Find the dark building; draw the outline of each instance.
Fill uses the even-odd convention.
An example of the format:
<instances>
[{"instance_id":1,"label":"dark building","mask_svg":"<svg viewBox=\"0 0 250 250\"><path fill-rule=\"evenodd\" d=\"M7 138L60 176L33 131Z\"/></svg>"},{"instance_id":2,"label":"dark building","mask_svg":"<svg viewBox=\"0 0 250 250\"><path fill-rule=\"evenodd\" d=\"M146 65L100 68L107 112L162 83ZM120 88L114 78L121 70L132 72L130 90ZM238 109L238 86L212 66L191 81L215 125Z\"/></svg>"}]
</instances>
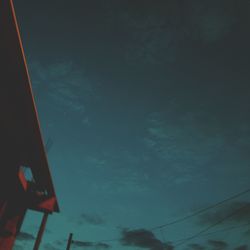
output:
<instances>
[{"instance_id":1,"label":"dark building","mask_svg":"<svg viewBox=\"0 0 250 250\"><path fill-rule=\"evenodd\" d=\"M0 116L0 211L0 250L5 250L12 249L15 239L21 227L26 211L30 209L44 213L43 219L36 243L34 249L38 249L48 214L59 211L58 205L48 164L46 153L41 134L29 76L14 10L12 0L0 0ZM25 175L25 171L32 173L29 178Z\"/></svg>"}]
</instances>

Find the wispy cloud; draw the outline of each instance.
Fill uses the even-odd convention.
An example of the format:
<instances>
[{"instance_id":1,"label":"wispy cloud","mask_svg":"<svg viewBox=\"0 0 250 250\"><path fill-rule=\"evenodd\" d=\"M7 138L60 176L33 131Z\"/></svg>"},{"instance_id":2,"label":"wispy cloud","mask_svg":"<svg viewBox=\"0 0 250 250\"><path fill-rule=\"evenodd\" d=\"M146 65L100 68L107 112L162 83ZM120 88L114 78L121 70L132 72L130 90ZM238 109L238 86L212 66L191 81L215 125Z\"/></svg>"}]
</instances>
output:
<instances>
[{"instance_id":1,"label":"wispy cloud","mask_svg":"<svg viewBox=\"0 0 250 250\"><path fill-rule=\"evenodd\" d=\"M227 248L228 247L228 243L224 241L220 240L208 240L208 244L212 247L213 250L223 250Z\"/></svg>"},{"instance_id":2,"label":"wispy cloud","mask_svg":"<svg viewBox=\"0 0 250 250\"><path fill-rule=\"evenodd\" d=\"M167 246L168 248L166 249L173 249L169 244L167 245L155 237L155 236L151 231L144 229L132 230L128 230L124 229L122 232L122 237L120 240L121 244L125 246L138 247L153 250L165 250Z\"/></svg>"},{"instance_id":3,"label":"wispy cloud","mask_svg":"<svg viewBox=\"0 0 250 250\"><path fill-rule=\"evenodd\" d=\"M50 243L47 243L44 245L44 249L47 250L58 250L62 248L59 248L54 245Z\"/></svg>"},{"instance_id":4,"label":"wispy cloud","mask_svg":"<svg viewBox=\"0 0 250 250\"><path fill-rule=\"evenodd\" d=\"M188 247L189 249L196 250L204 250L207 248L205 246L198 244L189 244Z\"/></svg>"},{"instance_id":5,"label":"wispy cloud","mask_svg":"<svg viewBox=\"0 0 250 250\"><path fill-rule=\"evenodd\" d=\"M204 111L200 108L192 107L193 111L187 111L184 107L180 108L181 104L173 100L169 102L169 107L167 107L165 112L150 114L146 122L146 130L144 140L145 145L166 167L161 169L161 173L165 173L160 177L168 179L169 183L179 184L194 181L207 181L210 176L214 173L218 173L217 176L224 174L231 178L236 175L240 177L244 183L244 178L241 172L248 173L248 156L244 152L250 148L250 144L243 138L250 138L250 132L243 129L243 124L239 124L233 128L225 125L224 117L220 116L213 117L209 112L205 118ZM240 171L237 167L240 161L241 166Z\"/></svg>"},{"instance_id":6,"label":"wispy cloud","mask_svg":"<svg viewBox=\"0 0 250 250\"><path fill-rule=\"evenodd\" d=\"M74 240L73 242L72 240L72 245L79 247L91 247L95 244L92 242L78 241Z\"/></svg>"},{"instance_id":7,"label":"wispy cloud","mask_svg":"<svg viewBox=\"0 0 250 250\"><path fill-rule=\"evenodd\" d=\"M84 224L97 225L101 225L105 224L105 220L100 216L96 214L92 214L82 213L79 219L79 224Z\"/></svg>"},{"instance_id":8,"label":"wispy cloud","mask_svg":"<svg viewBox=\"0 0 250 250\"><path fill-rule=\"evenodd\" d=\"M25 232L19 232L19 234L17 236L17 240L22 241L30 241L35 240L35 238L32 234Z\"/></svg>"},{"instance_id":9,"label":"wispy cloud","mask_svg":"<svg viewBox=\"0 0 250 250\"><path fill-rule=\"evenodd\" d=\"M240 246L235 248L234 250L248 250L249 249L248 245L242 245Z\"/></svg>"},{"instance_id":10,"label":"wispy cloud","mask_svg":"<svg viewBox=\"0 0 250 250\"><path fill-rule=\"evenodd\" d=\"M236 212L234 216L230 217L226 222L231 223L241 223L250 221L250 202L246 201L245 202L241 201L242 202L233 202L227 205L212 211L206 213L199 216L199 223L204 224L208 224L215 223L221 220L226 216L231 214L234 212Z\"/></svg>"},{"instance_id":11,"label":"wispy cloud","mask_svg":"<svg viewBox=\"0 0 250 250\"><path fill-rule=\"evenodd\" d=\"M95 87L93 83L90 83L90 81L84 73L84 70L78 67L72 62L67 62L53 63L46 65L46 66L38 62L34 62L30 65L30 69L35 96L38 102L44 100L48 101L56 108L62 110L66 112L78 112L79 115L85 113L86 109L90 100L91 102L96 101L99 97ZM88 117L84 117L83 122L89 122Z\"/></svg>"},{"instance_id":12,"label":"wispy cloud","mask_svg":"<svg viewBox=\"0 0 250 250\"><path fill-rule=\"evenodd\" d=\"M92 248L98 250L110 249L111 247L111 245L104 243L89 242L81 241L75 241L75 240L72 242L72 246L77 248L78 247L92 249Z\"/></svg>"}]
</instances>

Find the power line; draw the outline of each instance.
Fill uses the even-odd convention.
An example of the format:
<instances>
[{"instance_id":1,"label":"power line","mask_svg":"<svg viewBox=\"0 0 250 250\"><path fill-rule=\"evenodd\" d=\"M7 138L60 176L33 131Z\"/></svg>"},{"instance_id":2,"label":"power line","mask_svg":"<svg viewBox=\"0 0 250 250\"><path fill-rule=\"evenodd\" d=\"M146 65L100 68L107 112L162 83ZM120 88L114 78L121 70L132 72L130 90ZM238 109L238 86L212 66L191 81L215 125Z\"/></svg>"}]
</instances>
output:
<instances>
[{"instance_id":1,"label":"power line","mask_svg":"<svg viewBox=\"0 0 250 250\"><path fill-rule=\"evenodd\" d=\"M250 226L250 220L248 223L242 224L241 225L228 227L218 230L207 233L203 233L200 235L198 236L205 237L203 236L208 236L213 234L220 233L228 231L230 231L242 228L249 226ZM99 243L104 242L116 242L120 240L120 238L115 238L117 239L104 240L98 241ZM188 238L185 238L177 240L174 242L181 242L187 239Z\"/></svg>"},{"instance_id":2,"label":"power line","mask_svg":"<svg viewBox=\"0 0 250 250\"><path fill-rule=\"evenodd\" d=\"M180 223L191 218L203 213L207 211L223 204L229 201L233 200L250 192L250 188L249 188L228 198L216 203L212 205L199 210L191 214L175 220L164 224L159 226L154 227L150 229L149 230L153 231L158 229L162 230L165 227ZM212 232L205 234L205 232L206 232L230 218L246 207L248 207L248 205L246 205L238 209L222 219L213 224L190 237L183 239L175 241L177 242L181 242L174 247L182 245L187 242L191 240L200 236L204 236L215 233L234 229L249 225L250 225L250 222L247 223L236 227L227 228L213 232ZM116 238L112 239L109 239L97 241L95 242L100 243L117 242L121 240L121 238Z\"/></svg>"},{"instance_id":3,"label":"power line","mask_svg":"<svg viewBox=\"0 0 250 250\"><path fill-rule=\"evenodd\" d=\"M189 241L202 235L206 232L220 224L227 220L231 218L245 208L249 206L250 205L245 205L243 206L238 209L234 211L228 215L221 219L209 226L195 234L194 235L184 239L179 243L174 246L176 247L182 245Z\"/></svg>"},{"instance_id":4,"label":"power line","mask_svg":"<svg viewBox=\"0 0 250 250\"><path fill-rule=\"evenodd\" d=\"M216 203L212 205L199 210L191 214L175 220L164 224L162 225L151 228L151 230L155 230L159 229L172 225L182 222L200 214L201 214L207 211L223 204L227 202L235 199L245 194L250 192L250 189L247 189L243 191L228 198Z\"/></svg>"},{"instance_id":5,"label":"power line","mask_svg":"<svg viewBox=\"0 0 250 250\"><path fill-rule=\"evenodd\" d=\"M203 237L208 236L213 234L225 232L237 229L243 228L249 226L250 226L250 221L247 223L245 223L240 225L228 227L218 230L207 233L204 233L199 236ZM180 239L175 241L176 243L181 242L187 239L188 238L182 238L184 239Z\"/></svg>"},{"instance_id":6,"label":"power line","mask_svg":"<svg viewBox=\"0 0 250 250\"><path fill-rule=\"evenodd\" d=\"M214 231L209 233L204 234L201 236L206 236L211 235L217 233L219 233L233 230L243 228L247 226L250 226L250 222L236 226L229 227L219 230Z\"/></svg>"},{"instance_id":7,"label":"power line","mask_svg":"<svg viewBox=\"0 0 250 250\"><path fill-rule=\"evenodd\" d=\"M242 228L249 226L250 226L250 220L248 223L240 224L242 225L228 227L218 230L207 233L203 233L196 237L198 238L200 236L202 237L207 236L218 233L229 231ZM103 240L98 241L96 242L101 243L116 242L118 241L122 238L113 238L115 239ZM183 238L183 239L176 240L175 242L184 242L182 241L187 240L187 238Z\"/></svg>"}]
</instances>

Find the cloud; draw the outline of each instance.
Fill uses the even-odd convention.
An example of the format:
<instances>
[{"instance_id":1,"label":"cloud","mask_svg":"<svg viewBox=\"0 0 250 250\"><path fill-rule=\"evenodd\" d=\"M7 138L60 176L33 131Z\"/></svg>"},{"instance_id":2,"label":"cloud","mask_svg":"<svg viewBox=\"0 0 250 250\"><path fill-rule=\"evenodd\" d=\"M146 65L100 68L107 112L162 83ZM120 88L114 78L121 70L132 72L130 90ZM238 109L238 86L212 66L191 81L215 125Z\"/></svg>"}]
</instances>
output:
<instances>
[{"instance_id":1,"label":"cloud","mask_svg":"<svg viewBox=\"0 0 250 250\"><path fill-rule=\"evenodd\" d=\"M56 247L52 244L48 243L44 245L44 250L58 250L60 249Z\"/></svg>"},{"instance_id":2,"label":"cloud","mask_svg":"<svg viewBox=\"0 0 250 250\"><path fill-rule=\"evenodd\" d=\"M223 10L218 8L220 6L210 6L207 8L203 8L202 14L200 11L200 15L198 15L194 18L197 22L197 30L198 30L197 34L202 41L209 43L215 42L222 39L230 32L235 20L235 17L234 17L225 11L225 7Z\"/></svg>"},{"instance_id":3,"label":"cloud","mask_svg":"<svg viewBox=\"0 0 250 250\"><path fill-rule=\"evenodd\" d=\"M231 214L235 211L238 211L235 215L230 218L227 219L227 222L234 223L240 223L248 221L250 221L250 202L246 202L243 201L239 202L233 202L229 204L230 205L218 209L214 211L208 212L204 214L202 214L199 218L199 223L204 224L211 224L221 220L226 216Z\"/></svg>"},{"instance_id":4,"label":"cloud","mask_svg":"<svg viewBox=\"0 0 250 250\"><path fill-rule=\"evenodd\" d=\"M105 220L103 218L96 214L92 214L82 213L80 217L79 224L83 224L87 223L85 224L96 225L101 225L105 224Z\"/></svg>"},{"instance_id":5,"label":"cloud","mask_svg":"<svg viewBox=\"0 0 250 250\"><path fill-rule=\"evenodd\" d=\"M72 245L80 247L91 247L95 244L93 242L89 242L79 241L73 240L72 243Z\"/></svg>"},{"instance_id":6,"label":"cloud","mask_svg":"<svg viewBox=\"0 0 250 250\"><path fill-rule=\"evenodd\" d=\"M110 245L106 243L97 243L95 246L96 248L101 249L107 249L111 248L111 245Z\"/></svg>"},{"instance_id":7,"label":"cloud","mask_svg":"<svg viewBox=\"0 0 250 250\"><path fill-rule=\"evenodd\" d=\"M173 246L171 242L167 242L169 243L165 243L164 246L165 248L163 249L168 250L174 250L175 247Z\"/></svg>"},{"instance_id":8,"label":"cloud","mask_svg":"<svg viewBox=\"0 0 250 250\"><path fill-rule=\"evenodd\" d=\"M248 238L250 235L250 228L243 233L245 234L243 235L246 235ZM250 227L250 223L249 226Z\"/></svg>"},{"instance_id":9,"label":"cloud","mask_svg":"<svg viewBox=\"0 0 250 250\"><path fill-rule=\"evenodd\" d=\"M46 99L47 102L52 103L54 107L65 112L77 112L81 114L85 114L85 110L87 103L92 102L98 99L96 92L96 88L89 81L85 75L83 70L79 68L73 63L71 62L51 63L46 66L38 62L35 62L30 65L30 69L32 81L33 88L35 95L36 99L38 102ZM88 122L88 117L85 116L83 119L84 122Z\"/></svg>"},{"instance_id":10,"label":"cloud","mask_svg":"<svg viewBox=\"0 0 250 250\"><path fill-rule=\"evenodd\" d=\"M179 184L203 180L207 178L202 167L206 167L213 160L224 145L224 139L222 135L216 131L216 127L209 135L207 131L203 131L203 129L199 123L198 118L199 114L194 112L193 114L189 113L178 114L178 104L173 103L168 105L172 106L167 110L165 115L169 119L163 118L164 114L152 114L148 117L146 135L144 138L145 146L160 160L165 163L163 164L169 168L163 167L159 170L161 173L161 178L167 179L169 183ZM212 124L209 128L217 125L216 124Z\"/></svg>"},{"instance_id":11,"label":"cloud","mask_svg":"<svg viewBox=\"0 0 250 250\"><path fill-rule=\"evenodd\" d=\"M19 232L19 234L17 236L17 240L22 241L28 241L35 240L35 237L31 234L24 232Z\"/></svg>"},{"instance_id":12,"label":"cloud","mask_svg":"<svg viewBox=\"0 0 250 250\"><path fill-rule=\"evenodd\" d=\"M205 247L199 244L189 244L188 247L193 250L204 250L205 248Z\"/></svg>"},{"instance_id":13,"label":"cloud","mask_svg":"<svg viewBox=\"0 0 250 250\"><path fill-rule=\"evenodd\" d=\"M235 248L234 250L248 250L249 249L248 245L242 245L240 246Z\"/></svg>"},{"instance_id":14,"label":"cloud","mask_svg":"<svg viewBox=\"0 0 250 250\"><path fill-rule=\"evenodd\" d=\"M122 17L124 23L130 31L131 35L128 38L133 37L132 41L127 40L128 47L125 54L130 56L130 59L132 62L142 59L143 62L156 63L171 63L176 61L180 55L184 55L184 53L178 53L181 49L191 43L191 48L194 50L192 41L196 41L196 46L205 43L213 43L221 40L230 32L235 19L235 14L231 13L233 12L232 5L227 4L227 8L220 8L219 4L210 4L211 1L207 1L200 3L200 1L189 1L185 14L180 8L178 1L168 3L164 0L164 4L157 5L157 7L149 4L145 4L145 7L138 12L136 8L130 7L128 11L123 12L120 16ZM136 60L132 60L135 56Z\"/></svg>"},{"instance_id":15,"label":"cloud","mask_svg":"<svg viewBox=\"0 0 250 250\"><path fill-rule=\"evenodd\" d=\"M158 239L155 236L152 232L144 229L139 229L137 230L123 230L122 233L122 237L120 240L121 244L125 246L134 246L148 249L153 250L162 250L166 249L166 245ZM167 248L170 249L172 248Z\"/></svg>"},{"instance_id":16,"label":"cloud","mask_svg":"<svg viewBox=\"0 0 250 250\"><path fill-rule=\"evenodd\" d=\"M72 241L72 246L76 247L93 248L97 250L110 249L111 247L111 245L104 243L87 242L81 241L74 241L76 240Z\"/></svg>"},{"instance_id":17,"label":"cloud","mask_svg":"<svg viewBox=\"0 0 250 250\"><path fill-rule=\"evenodd\" d=\"M228 246L228 245L225 241L217 240L208 240L208 244L214 249L212 250L223 250L227 248Z\"/></svg>"}]
</instances>

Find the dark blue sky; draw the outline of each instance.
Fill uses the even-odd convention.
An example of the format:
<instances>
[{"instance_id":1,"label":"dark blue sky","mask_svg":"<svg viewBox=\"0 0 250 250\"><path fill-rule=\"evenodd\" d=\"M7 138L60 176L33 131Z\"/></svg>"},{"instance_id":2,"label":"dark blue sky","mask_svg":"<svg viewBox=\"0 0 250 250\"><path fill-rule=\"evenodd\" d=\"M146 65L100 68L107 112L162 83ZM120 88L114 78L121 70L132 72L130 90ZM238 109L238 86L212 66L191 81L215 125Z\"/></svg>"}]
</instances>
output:
<instances>
[{"instance_id":1,"label":"dark blue sky","mask_svg":"<svg viewBox=\"0 0 250 250\"><path fill-rule=\"evenodd\" d=\"M247 204L249 209L249 194L205 215L155 234L155 238L146 246L130 239L151 237L150 232L145 231L132 235L122 229L148 229L172 220L214 203L249 187L250 133L249 101L250 57L250 2L246 0L208 0L122 1L112 0L36 1L26 0L25 2L14 1L31 77L45 142L50 138L54 142L48 156L61 210L60 214L51 216L41 249L63 249L70 231L79 242L74 249L107 249L110 245L82 244L86 242L97 242L104 239L123 238L123 242L108 242L114 249L164 249L164 241L174 242L181 238L185 238L206 227L242 204ZM235 231L200 237L177 249L201 249L204 245L211 249L232 249L240 245L249 244L249 232L246 227ZM28 213L23 231L35 235L38 214ZM249 210L240 216L232 219L223 226L238 226L250 219ZM19 240L17 245L27 250L32 243L32 236L26 241Z\"/></svg>"}]
</instances>

